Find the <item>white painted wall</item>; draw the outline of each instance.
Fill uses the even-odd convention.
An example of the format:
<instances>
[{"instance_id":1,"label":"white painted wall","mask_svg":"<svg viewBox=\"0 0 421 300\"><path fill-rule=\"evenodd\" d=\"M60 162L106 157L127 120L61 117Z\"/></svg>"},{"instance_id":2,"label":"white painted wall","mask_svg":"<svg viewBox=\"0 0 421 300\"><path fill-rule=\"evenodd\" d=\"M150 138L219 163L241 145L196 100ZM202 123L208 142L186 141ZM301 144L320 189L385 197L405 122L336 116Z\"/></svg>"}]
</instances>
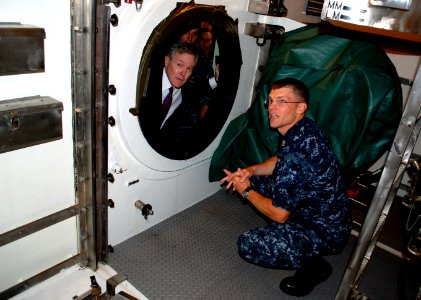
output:
<instances>
[{"instance_id":1,"label":"white painted wall","mask_svg":"<svg viewBox=\"0 0 421 300\"><path fill-rule=\"evenodd\" d=\"M0 76L0 100L40 95L49 96L63 103L64 110L62 114L63 139L10 152L0 154L0 200L2 207L0 211L0 234L68 207L75 203L72 137L71 71L70 40L70 1L41 0L37 1L24 0L20 1L0 0L0 22L18 22L44 28L46 33L45 44L45 72L33 74ZM76 254L77 250L77 235L75 218L71 218L49 228L0 248L0 292Z\"/></svg>"}]
</instances>

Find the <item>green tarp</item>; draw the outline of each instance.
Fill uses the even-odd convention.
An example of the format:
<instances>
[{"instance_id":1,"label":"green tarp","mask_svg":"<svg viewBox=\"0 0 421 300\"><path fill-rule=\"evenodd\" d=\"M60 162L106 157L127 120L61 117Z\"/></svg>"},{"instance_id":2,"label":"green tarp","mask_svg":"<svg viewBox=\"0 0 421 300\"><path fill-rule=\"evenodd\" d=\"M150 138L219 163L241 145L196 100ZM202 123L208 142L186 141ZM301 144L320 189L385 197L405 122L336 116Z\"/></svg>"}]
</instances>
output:
<instances>
[{"instance_id":1,"label":"green tarp","mask_svg":"<svg viewBox=\"0 0 421 300\"><path fill-rule=\"evenodd\" d=\"M310 101L307 116L317 122L330 139L333 149L345 171L356 173L365 170L389 150L402 115L402 94L400 80L394 66L382 48L368 41L340 36L332 26L322 23L307 26L285 33L272 49L257 89L256 97L248 111L232 121L228 126L212 159L209 172L209 181L216 181L224 177L223 168L234 169L251 165L264 160L276 153L279 136L279 132L269 127L267 112L264 102L269 92L270 85L276 80L287 77L299 78L310 88Z\"/></svg>"}]
</instances>

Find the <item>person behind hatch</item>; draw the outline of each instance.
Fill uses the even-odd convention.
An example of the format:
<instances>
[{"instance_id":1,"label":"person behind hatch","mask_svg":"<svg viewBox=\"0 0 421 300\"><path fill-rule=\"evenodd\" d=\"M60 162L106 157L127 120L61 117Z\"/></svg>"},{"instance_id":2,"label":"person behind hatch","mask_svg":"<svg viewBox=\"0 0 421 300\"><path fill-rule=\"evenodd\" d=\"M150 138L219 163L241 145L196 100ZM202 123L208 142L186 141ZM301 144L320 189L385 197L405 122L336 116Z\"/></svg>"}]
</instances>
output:
<instances>
[{"instance_id":1,"label":"person behind hatch","mask_svg":"<svg viewBox=\"0 0 421 300\"><path fill-rule=\"evenodd\" d=\"M207 92L202 94L200 102L201 103L200 114L200 119L203 119L209 108L210 103L215 96L216 88L219 75L219 64L216 64L215 70L214 72L213 65L213 56L214 40L213 33L206 28L202 28L199 34L197 42L199 51L199 55L198 62L195 69L193 73L192 80L199 78L204 82L202 87L200 89Z\"/></svg>"},{"instance_id":2,"label":"person behind hatch","mask_svg":"<svg viewBox=\"0 0 421 300\"><path fill-rule=\"evenodd\" d=\"M196 42L199 35L200 25L198 22L187 22L189 23L182 24L179 29L180 34L179 35L178 41L180 42L184 42L189 43L196 46Z\"/></svg>"},{"instance_id":3,"label":"person behind hatch","mask_svg":"<svg viewBox=\"0 0 421 300\"><path fill-rule=\"evenodd\" d=\"M303 296L308 294L320 283L326 280L332 274L332 267L322 256L340 253L346 245L351 232L351 216L348 198L338 162L326 138L315 122L305 116L309 98L309 90L301 81L291 78L285 78L273 83L267 102L270 127L277 129L281 135L281 141L276 155L261 163L243 169L239 168L234 172L223 170L227 176L220 180L228 189L232 187L267 217L271 220L267 226L249 230L240 235L237 243L239 255L246 261L265 267L296 270L294 275L283 279L280 283L280 289L287 294L295 296Z\"/></svg>"},{"instance_id":4,"label":"person behind hatch","mask_svg":"<svg viewBox=\"0 0 421 300\"><path fill-rule=\"evenodd\" d=\"M183 110L183 103L188 102L185 97L184 85L191 75L197 61L197 48L188 43L181 42L172 45L169 52L159 64L150 67L150 74L145 95L142 99L140 114L140 122L144 135L152 147L160 153L170 155L171 149L176 149L177 137L174 132L177 122L182 118L180 114Z\"/></svg>"},{"instance_id":5,"label":"person behind hatch","mask_svg":"<svg viewBox=\"0 0 421 300\"><path fill-rule=\"evenodd\" d=\"M199 56L192 75L186 85L186 89L189 89L193 102L191 103L190 112L190 121L186 122L186 127L192 127L202 118L206 112L208 104L217 86L217 82L219 73L219 65L216 74L212 67L213 57L209 57L212 55L214 43L213 34L207 27L203 28L200 27L202 23L211 27L211 25L207 22L201 21L203 22L191 22L181 25L179 29L177 29L178 35L178 40L189 43L198 47Z\"/></svg>"},{"instance_id":6,"label":"person behind hatch","mask_svg":"<svg viewBox=\"0 0 421 300\"><path fill-rule=\"evenodd\" d=\"M207 58L211 60L213 58L209 56L212 54L213 38L213 33L207 29L202 29L199 34L198 40L197 44L201 54Z\"/></svg>"}]
</instances>

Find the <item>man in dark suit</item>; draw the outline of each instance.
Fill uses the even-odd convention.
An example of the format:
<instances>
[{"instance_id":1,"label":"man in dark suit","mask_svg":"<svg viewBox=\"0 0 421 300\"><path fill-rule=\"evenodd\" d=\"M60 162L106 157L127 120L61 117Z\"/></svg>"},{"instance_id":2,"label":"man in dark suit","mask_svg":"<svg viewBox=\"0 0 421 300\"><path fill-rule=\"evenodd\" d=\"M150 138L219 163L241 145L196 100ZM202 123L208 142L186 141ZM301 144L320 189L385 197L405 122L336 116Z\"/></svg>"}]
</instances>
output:
<instances>
[{"instance_id":1,"label":"man in dark suit","mask_svg":"<svg viewBox=\"0 0 421 300\"><path fill-rule=\"evenodd\" d=\"M191 102L189 93L182 88L191 75L196 64L198 55L197 48L188 43L181 42L173 45L163 62L152 62L150 66L150 72L146 89L141 102L139 120L141 128L146 139L153 148L159 153L169 158L176 159L183 159L185 155L185 138L184 125L188 120L190 114L187 106ZM169 103L166 109L164 107L166 103ZM167 96L171 96L169 102Z\"/></svg>"}]
</instances>

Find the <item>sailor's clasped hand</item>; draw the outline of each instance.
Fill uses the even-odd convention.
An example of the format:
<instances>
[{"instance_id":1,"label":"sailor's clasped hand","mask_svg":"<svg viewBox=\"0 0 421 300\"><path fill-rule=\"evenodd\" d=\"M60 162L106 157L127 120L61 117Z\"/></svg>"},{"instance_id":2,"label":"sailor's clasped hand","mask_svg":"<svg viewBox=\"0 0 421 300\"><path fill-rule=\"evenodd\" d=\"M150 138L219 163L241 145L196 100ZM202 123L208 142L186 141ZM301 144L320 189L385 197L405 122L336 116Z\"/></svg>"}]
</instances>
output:
<instances>
[{"instance_id":1,"label":"sailor's clasped hand","mask_svg":"<svg viewBox=\"0 0 421 300\"><path fill-rule=\"evenodd\" d=\"M227 176L221 179L220 181L222 185L226 185L225 187L228 191L231 187L233 191L237 191L241 194L246 188L250 186L250 182L249 178L252 176L252 172L250 171L251 170L238 168L235 172L232 172L224 168L224 172Z\"/></svg>"}]
</instances>

